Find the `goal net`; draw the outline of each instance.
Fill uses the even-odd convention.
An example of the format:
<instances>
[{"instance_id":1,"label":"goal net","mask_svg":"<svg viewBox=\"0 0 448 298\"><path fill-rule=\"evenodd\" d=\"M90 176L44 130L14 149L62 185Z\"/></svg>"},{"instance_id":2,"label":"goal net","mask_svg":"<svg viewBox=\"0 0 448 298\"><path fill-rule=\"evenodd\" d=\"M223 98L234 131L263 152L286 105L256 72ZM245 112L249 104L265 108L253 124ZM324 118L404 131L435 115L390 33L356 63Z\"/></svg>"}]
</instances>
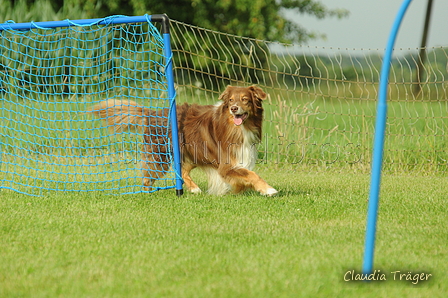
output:
<instances>
[{"instance_id":1,"label":"goal net","mask_svg":"<svg viewBox=\"0 0 448 298\"><path fill-rule=\"evenodd\" d=\"M62 191L85 192L102 190L112 194L134 193L175 187L178 179L172 156L167 160L170 164L168 173L149 190L143 189L141 167L143 130L116 132L107 127L105 122L86 112L91 107L104 100L132 100L145 107L156 110L163 109L173 110L174 100L169 40L165 32L167 25L153 16L146 15L139 17L115 16L101 19L17 24L11 22L0 24L0 189L8 189L31 195L40 195L48 191ZM159 123L168 123L167 127L157 130L164 134L169 134L171 118ZM166 138L168 147L172 148L173 139Z\"/></svg>"}]
</instances>

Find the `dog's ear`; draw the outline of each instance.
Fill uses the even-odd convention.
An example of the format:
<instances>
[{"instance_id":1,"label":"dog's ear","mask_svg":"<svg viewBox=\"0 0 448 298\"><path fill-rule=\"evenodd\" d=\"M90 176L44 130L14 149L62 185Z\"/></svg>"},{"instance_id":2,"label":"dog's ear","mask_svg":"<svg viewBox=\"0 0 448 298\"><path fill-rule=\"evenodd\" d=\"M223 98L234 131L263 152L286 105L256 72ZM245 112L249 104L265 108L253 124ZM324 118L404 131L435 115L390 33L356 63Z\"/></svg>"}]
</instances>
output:
<instances>
[{"instance_id":1,"label":"dog's ear","mask_svg":"<svg viewBox=\"0 0 448 298\"><path fill-rule=\"evenodd\" d=\"M265 100L267 98L267 94L259 87L255 85L253 85L248 88L252 91L252 92L255 97L260 100Z\"/></svg>"},{"instance_id":2,"label":"dog's ear","mask_svg":"<svg viewBox=\"0 0 448 298\"><path fill-rule=\"evenodd\" d=\"M228 85L224 91L219 97L218 99L221 100L226 101L228 99L231 92L230 90L233 88L231 85Z\"/></svg>"}]
</instances>

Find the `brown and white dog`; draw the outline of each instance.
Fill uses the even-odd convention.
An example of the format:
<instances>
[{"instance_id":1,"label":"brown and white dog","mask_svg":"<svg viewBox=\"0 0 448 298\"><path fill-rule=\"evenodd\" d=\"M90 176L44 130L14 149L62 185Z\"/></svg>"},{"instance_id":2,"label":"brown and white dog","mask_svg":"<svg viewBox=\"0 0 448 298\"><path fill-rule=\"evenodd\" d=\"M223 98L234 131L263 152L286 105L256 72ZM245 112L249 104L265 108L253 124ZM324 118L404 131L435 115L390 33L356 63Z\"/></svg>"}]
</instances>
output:
<instances>
[{"instance_id":1,"label":"brown and white dog","mask_svg":"<svg viewBox=\"0 0 448 298\"><path fill-rule=\"evenodd\" d=\"M260 142L263 116L262 100L266 98L266 93L258 86L242 87L228 86L219 98L221 102L215 105L184 104L177 106L177 113L182 165L182 176L187 190L193 193L200 193L200 189L190 176L190 171L197 167L204 170L208 179L208 190L210 194L221 195L230 191L238 193L247 189L253 189L263 195L271 196L276 194L277 190L270 186L259 176L253 170L257 156L255 145ZM113 127L117 131L130 128L143 128L144 141L142 159L143 184L150 190L155 180L165 175L169 166L167 134L167 122L168 108L156 111L145 108L130 100L112 100L102 101L90 109L89 112L106 121L109 127Z\"/></svg>"}]
</instances>

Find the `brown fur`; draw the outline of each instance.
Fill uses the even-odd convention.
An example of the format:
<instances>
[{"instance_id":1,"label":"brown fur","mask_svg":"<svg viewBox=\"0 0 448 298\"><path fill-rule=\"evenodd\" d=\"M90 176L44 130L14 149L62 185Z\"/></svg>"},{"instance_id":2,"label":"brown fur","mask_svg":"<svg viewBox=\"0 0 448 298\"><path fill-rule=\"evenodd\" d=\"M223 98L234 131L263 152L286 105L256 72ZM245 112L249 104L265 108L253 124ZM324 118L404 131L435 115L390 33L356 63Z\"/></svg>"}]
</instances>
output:
<instances>
[{"instance_id":1,"label":"brown fur","mask_svg":"<svg viewBox=\"0 0 448 298\"><path fill-rule=\"evenodd\" d=\"M192 192L200 192L199 188L190 176L190 171L197 167L202 168L207 174L209 181L209 192L213 194L223 194L230 190L237 193L249 188L257 191L265 195L273 195L278 192L252 171L256 159L254 147L261 139L262 119L263 115L262 100L266 98L266 94L257 86L239 87L228 86L219 98L222 102L218 105L209 105L185 104L177 106L179 137L181 147L182 175L186 188ZM142 157L142 168L145 187L150 188L156 179L161 178L168 169L168 155L166 126L168 109L154 111L143 107L132 101L108 100L99 103L88 111L105 120L108 126L116 131L121 131L125 129L133 129L142 130L144 134L144 145Z\"/></svg>"}]
</instances>

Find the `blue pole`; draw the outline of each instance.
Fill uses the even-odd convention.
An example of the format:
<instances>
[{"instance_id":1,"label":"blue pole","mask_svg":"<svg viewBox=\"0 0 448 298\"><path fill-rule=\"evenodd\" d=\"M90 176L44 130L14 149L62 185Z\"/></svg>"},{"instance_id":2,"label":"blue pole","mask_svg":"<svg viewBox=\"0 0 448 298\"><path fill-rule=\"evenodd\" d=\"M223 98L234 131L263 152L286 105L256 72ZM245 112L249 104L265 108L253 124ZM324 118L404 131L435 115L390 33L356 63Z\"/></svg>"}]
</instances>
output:
<instances>
[{"instance_id":1,"label":"blue pole","mask_svg":"<svg viewBox=\"0 0 448 298\"><path fill-rule=\"evenodd\" d=\"M180 197L183 193L183 189L182 187L183 181L181 177L181 160L179 138L178 132L177 113L175 98L176 94L174 84L173 65L172 52L170 42L170 33L163 33L164 41L164 47L165 51L166 65L165 72L167 76L168 90L168 94L170 101L170 115L172 138L172 147L174 162L174 168L176 175L176 194Z\"/></svg>"},{"instance_id":2,"label":"blue pole","mask_svg":"<svg viewBox=\"0 0 448 298\"><path fill-rule=\"evenodd\" d=\"M183 193L183 181L181 175L181 159L179 137L178 131L177 112L176 104L175 100L176 94L174 82L173 63L173 58L170 37L170 22L168 16L164 14L158 14L156 15L151 15L151 21L159 21L162 25L162 31L164 43L164 52L166 65L165 66L165 73L167 77L168 91L168 96L170 100L170 108L169 115L171 127L172 139L172 148L174 163L174 169L176 177L175 182L176 195L181 196Z\"/></svg>"},{"instance_id":3,"label":"blue pole","mask_svg":"<svg viewBox=\"0 0 448 298\"><path fill-rule=\"evenodd\" d=\"M73 20L54 21L42 22L17 23L9 22L0 24L0 31L5 30L26 30L42 28L56 28L60 27L81 26L102 25L116 24L133 23L140 23L149 21L145 14L144 16L134 16L130 17L126 16L112 16L104 18L93 19Z\"/></svg>"},{"instance_id":4,"label":"blue pole","mask_svg":"<svg viewBox=\"0 0 448 298\"><path fill-rule=\"evenodd\" d=\"M404 0L398 12L394 23L391 30L383 61L380 77L379 93L375 131L374 142L372 166L370 192L367 216L367 220L365 246L363 273L368 274L372 273L373 269L374 250L377 216L381 178L381 172L383 157L384 140L387 114L387 93L391 59L394 46L398 31L405 13L412 0Z\"/></svg>"}]
</instances>

